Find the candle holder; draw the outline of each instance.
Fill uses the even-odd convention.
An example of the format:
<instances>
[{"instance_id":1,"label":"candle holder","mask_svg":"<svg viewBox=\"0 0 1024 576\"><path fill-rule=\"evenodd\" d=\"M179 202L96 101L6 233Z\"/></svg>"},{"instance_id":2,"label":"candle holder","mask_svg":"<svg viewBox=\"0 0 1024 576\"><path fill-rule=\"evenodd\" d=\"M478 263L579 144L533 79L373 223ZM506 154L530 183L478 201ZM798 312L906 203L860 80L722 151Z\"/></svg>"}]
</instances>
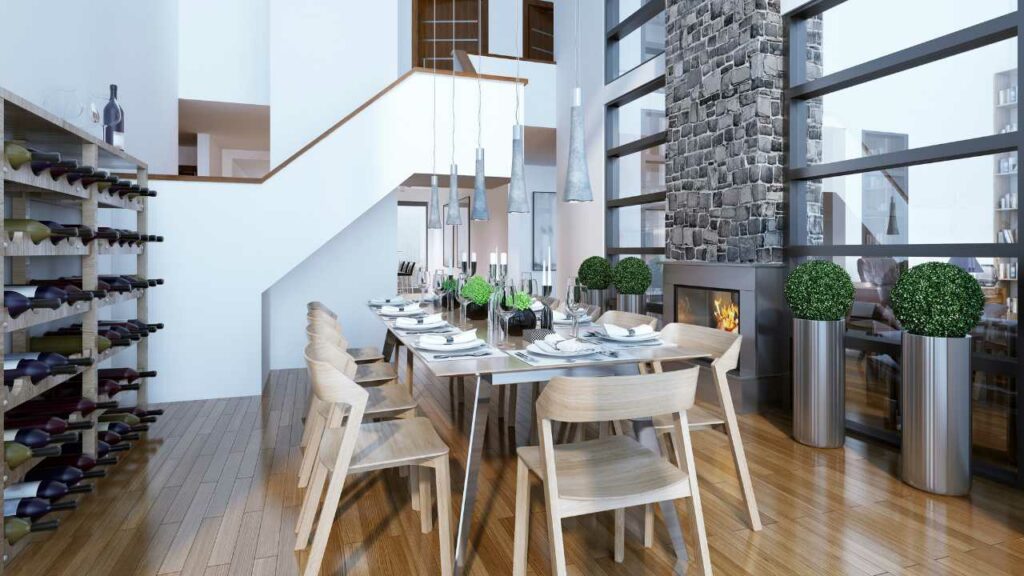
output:
<instances>
[{"instance_id":1,"label":"candle holder","mask_svg":"<svg viewBox=\"0 0 1024 576\"><path fill-rule=\"evenodd\" d=\"M546 285L542 286L542 295L545 297L550 297L552 293L552 286L550 285Z\"/></svg>"},{"instance_id":2,"label":"candle holder","mask_svg":"<svg viewBox=\"0 0 1024 576\"><path fill-rule=\"evenodd\" d=\"M498 279L498 274L497 272L498 268L496 264L489 264L489 282L494 285Z\"/></svg>"},{"instance_id":3,"label":"candle holder","mask_svg":"<svg viewBox=\"0 0 1024 576\"><path fill-rule=\"evenodd\" d=\"M468 272L469 268L469 264L467 261L463 260L464 261L461 261L460 269L463 274L469 273Z\"/></svg>"},{"instance_id":4,"label":"candle holder","mask_svg":"<svg viewBox=\"0 0 1024 576\"><path fill-rule=\"evenodd\" d=\"M477 269L477 262L473 260L470 264L470 275L476 275Z\"/></svg>"},{"instance_id":5,"label":"candle holder","mask_svg":"<svg viewBox=\"0 0 1024 576\"><path fill-rule=\"evenodd\" d=\"M498 266L500 266L500 271L502 279L503 278L507 278L508 274L508 265L506 264L502 264Z\"/></svg>"}]
</instances>

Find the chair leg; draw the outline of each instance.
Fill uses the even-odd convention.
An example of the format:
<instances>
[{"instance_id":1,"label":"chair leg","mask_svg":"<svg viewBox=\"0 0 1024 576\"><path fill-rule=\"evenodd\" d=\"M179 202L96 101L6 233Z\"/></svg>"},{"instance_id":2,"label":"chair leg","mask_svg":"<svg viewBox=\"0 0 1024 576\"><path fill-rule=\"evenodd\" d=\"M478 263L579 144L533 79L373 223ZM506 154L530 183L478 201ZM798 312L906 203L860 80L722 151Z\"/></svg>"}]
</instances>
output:
<instances>
[{"instance_id":1,"label":"chair leg","mask_svg":"<svg viewBox=\"0 0 1024 576\"><path fill-rule=\"evenodd\" d=\"M747 508L752 531L760 531L762 527L751 479L748 465L739 430L737 418L728 387L727 376L717 370L713 372L719 400L725 416L727 433L731 444L734 462Z\"/></svg>"},{"instance_id":2,"label":"chair leg","mask_svg":"<svg viewBox=\"0 0 1024 576\"><path fill-rule=\"evenodd\" d=\"M510 384L505 387L509 389L508 410L509 413L508 418L508 428L514 430L516 427L518 395L518 388L516 384Z\"/></svg>"},{"instance_id":3,"label":"chair leg","mask_svg":"<svg viewBox=\"0 0 1024 576\"><path fill-rule=\"evenodd\" d=\"M645 548L653 548L653 543L654 521L655 520L653 504L646 504L644 507L644 511L643 544Z\"/></svg>"},{"instance_id":4,"label":"chair leg","mask_svg":"<svg viewBox=\"0 0 1024 576\"><path fill-rule=\"evenodd\" d=\"M304 550L308 545L309 537L314 521L327 476L327 468L321 464L317 463L312 482L306 490L295 531L297 535L295 550Z\"/></svg>"},{"instance_id":5,"label":"chair leg","mask_svg":"<svg viewBox=\"0 0 1024 576\"><path fill-rule=\"evenodd\" d=\"M684 539L681 529L681 524L674 503L669 501L658 503L662 513L663 520L669 533L672 544L677 556L684 563L688 558ZM658 432L651 421L633 421L633 426L636 432L637 438L642 445L656 454L660 453L660 448L657 436ZM645 511L645 529L644 542L653 541L653 509L648 518Z\"/></svg>"},{"instance_id":6,"label":"chair leg","mask_svg":"<svg viewBox=\"0 0 1024 576\"><path fill-rule=\"evenodd\" d=\"M432 501L430 481L430 471L429 467L413 466L418 472L419 488L418 486L420 510L421 531L424 535L430 532L433 524L432 515Z\"/></svg>"},{"instance_id":7,"label":"chair leg","mask_svg":"<svg viewBox=\"0 0 1024 576\"><path fill-rule=\"evenodd\" d=\"M318 401L314 399L306 424L306 429L310 431L310 436L316 440L308 444L304 453L300 466L298 488L304 488L308 485L311 473L316 462L319 449L319 438L322 434L326 423L325 419L320 415L317 403Z\"/></svg>"},{"instance_id":8,"label":"chair leg","mask_svg":"<svg viewBox=\"0 0 1024 576\"><path fill-rule=\"evenodd\" d=\"M305 448L307 447L311 429L311 424L317 400L314 394L310 393L310 399L308 404L307 415L304 422L303 433L300 442L300 448Z\"/></svg>"},{"instance_id":9,"label":"chair leg","mask_svg":"<svg viewBox=\"0 0 1024 576\"><path fill-rule=\"evenodd\" d=\"M529 441L530 445L538 445L539 442L535 407L540 394L540 382L534 382L529 384L531 387L530 420L530 432Z\"/></svg>"},{"instance_id":10,"label":"chair leg","mask_svg":"<svg viewBox=\"0 0 1024 576\"><path fill-rule=\"evenodd\" d=\"M407 347L406 364L406 376L408 385L408 389L410 396L414 396L414 378L413 374L414 362L414 354L411 348Z\"/></svg>"},{"instance_id":11,"label":"chair leg","mask_svg":"<svg viewBox=\"0 0 1024 576\"><path fill-rule=\"evenodd\" d=\"M552 510L553 503L546 489L547 519L548 521L550 554L552 565L552 574L555 576L567 576L567 571L564 548L563 535L561 520Z\"/></svg>"},{"instance_id":12,"label":"chair leg","mask_svg":"<svg viewBox=\"0 0 1024 576\"><path fill-rule=\"evenodd\" d=\"M691 492L690 497L686 498L688 509L688 515L692 520L696 534L696 546L697 560L705 576L711 576L712 570L707 535L704 520L692 447L688 430L673 430L673 438L676 438L675 447L677 460L685 463Z\"/></svg>"},{"instance_id":13,"label":"chair leg","mask_svg":"<svg viewBox=\"0 0 1024 576\"><path fill-rule=\"evenodd\" d=\"M449 457L445 455L435 459L436 497L437 503L438 529L440 552L440 563L442 576L451 576L453 571L452 531L451 526L451 488L450 484Z\"/></svg>"},{"instance_id":14,"label":"chair leg","mask_svg":"<svg viewBox=\"0 0 1024 576\"><path fill-rule=\"evenodd\" d=\"M617 563L622 563L624 559L625 520L625 509L621 508L614 510L614 561Z\"/></svg>"},{"instance_id":15,"label":"chair leg","mask_svg":"<svg viewBox=\"0 0 1024 576\"><path fill-rule=\"evenodd\" d=\"M315 576L319 573L336 512L339 506L345 477L344 470L339 474L337 470L330 475L327 492L317 524L303 576Z\"/></svg>"},{"instance_id":16,"label":"chair leg","mask_svg":"<svg viewBox=\"0 0 1024 576\"><path fill-rule=\"evenodd\" d=\"M517 458L518 464L517 468L516 487L515 522L513 561L513 576L526 576L528 554L530 502L530 471L522 459Z\"/></svg>"}]
</instances>

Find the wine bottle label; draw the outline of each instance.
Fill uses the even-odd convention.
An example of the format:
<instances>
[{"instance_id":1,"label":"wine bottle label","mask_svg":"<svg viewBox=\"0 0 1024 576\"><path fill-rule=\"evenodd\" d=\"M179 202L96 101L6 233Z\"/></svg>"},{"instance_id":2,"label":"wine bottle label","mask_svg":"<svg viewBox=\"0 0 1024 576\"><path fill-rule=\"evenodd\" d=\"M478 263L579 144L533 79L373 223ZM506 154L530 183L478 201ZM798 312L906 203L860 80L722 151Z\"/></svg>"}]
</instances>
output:
<instances>
[{"instance_id":1,"label":"wine bottle label","mask_svg":"<svg viewBox=\"0 0 1024 576\"><path fill-rule=\"evenodd\" d=\"M4 442L11 441L15 441L18 431L17 429L9 429L4 431Z\"/></svg>"},{"instance_id":2,"label":"wine bottle label","mask_svg":"<svg viewBox=\"0 0 1024 576\"><path fill-rule=\"evenodd\" d=\"M113 131L113 140L112 144L116 147L123 150L124 148L124 132Z\"/></svg>"},{"instance_id":3,"label":"wine bottle label","mask_svg":"<svg viewBox=\"0 0 1024 576\"><path fill-rule=\"evenodd\" d=\"M41 481L36 481L32 482L24 482L15 484L4 488L4 493L5 503L11 499L35 497L37 494Z\"/></svg>"},{"instance_id":4,"label":"wine bottle label","mask_svg":"<svg viewBox=\"0 0 1024 576\"><path fill-rule=\"evenodd\" d=\"M4 517L9 517L17 515L17 511L21 501L21 499L4 499L3 511Z\"/></svg>"}]
</instances>

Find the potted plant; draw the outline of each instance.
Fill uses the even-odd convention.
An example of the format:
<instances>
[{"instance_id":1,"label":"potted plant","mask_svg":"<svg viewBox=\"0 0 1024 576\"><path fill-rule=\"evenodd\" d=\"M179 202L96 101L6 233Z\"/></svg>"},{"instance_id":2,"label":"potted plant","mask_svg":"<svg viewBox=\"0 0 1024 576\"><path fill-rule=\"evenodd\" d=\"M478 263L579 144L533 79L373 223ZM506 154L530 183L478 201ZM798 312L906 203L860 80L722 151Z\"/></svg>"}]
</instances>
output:
<instances>
[{"instance_id":1,"label":"potted plant","mask_svg":"<svg viewBox=\"0 0 1024 576\"><path fill-rule=\"evenodd\" d=\"M531 310L531 306L533 299L527 292L520 291L516 291L513 296L510 303L507 298L504 305L507 310L510 306L514 311L507 321L507 332L509 336L522 336L524 329L531 329L536 327L537 320L535 313Z\"/></svg>"},{"instance_id":2,"label":"potted plant","mask_svg":"<svg viewBox=\"0 0 1024 576\"><path fill-rule=\"evenodd\" d=\"M618 302L617 309L640 314L644 313L644 296L652 283L652 275L650 269L642 259L635 257L626 257L619 261L613 270L613 283L618 294Z\"/></svg>"},{"instance_id":3,"label":"potted plant","mask_svg":"<svg viewBox=\"0 0 1024 576\"><path fill-rule=\"evenodd\" d=\"M611 284L613 277L613 268L606 258L598 256L593 256L584 260L579 267L577 275L579 280L588 290L588 299L590 304L604 307L607 296L607 290Z\"/></svg>"},{"instance_id":4,"label":"potted plant","mask_svg":"<svg viewBox=\"0 0 1024 576\"><path fill-rule=\"evenodd\" d=\"M463 298L467 300L465 312L468 318L474 320L486 320L488 317L488 306L491 295L493 291L493 287L485 280L479 276L472 276L464 285L461 293Z\"/></svg>"},{"instance_id":5,"label":"potted plant","mask_svg":"<svg viewBox=\"0 0 1024 576\"><path fill-rule=\"evenodd\" d=\"M848 274L841 266L826 260L810 260L796 267L788 276L784 290L786 300L793 313L793 436L799 443L820 448L837 448L843 446L845 438L845 320L854 299L854 286Z\"/></svg>"},{"instance_id":6,"label":"potted plant","mask_svg":"<svg viewBox=\"0 0 1024 576\"><path fill-rule=\"evenodd\" d=\"M960 267L948 263L931 262L912 267L901 275L891 294L892 308L902 327L901 406L902 410L901 477L907 483L917 488L938 494L961 495L969 492L971 483L971 340L969 335L980 319L984 304L984 295L977 281Z\"/></svg>"},{"instance_id":7,"label":"potted plant","mask_svg":"<svg viewBox=\"0 0 1024 576\"><path fill-rule=\"evenodd\" d=\"M458 308L460 305L456 293L458 286L458 281L454 278L450 276L443 281L441 290L442 294L440 303L442 308L449 309Z\"/></svg>"}]
</instances>

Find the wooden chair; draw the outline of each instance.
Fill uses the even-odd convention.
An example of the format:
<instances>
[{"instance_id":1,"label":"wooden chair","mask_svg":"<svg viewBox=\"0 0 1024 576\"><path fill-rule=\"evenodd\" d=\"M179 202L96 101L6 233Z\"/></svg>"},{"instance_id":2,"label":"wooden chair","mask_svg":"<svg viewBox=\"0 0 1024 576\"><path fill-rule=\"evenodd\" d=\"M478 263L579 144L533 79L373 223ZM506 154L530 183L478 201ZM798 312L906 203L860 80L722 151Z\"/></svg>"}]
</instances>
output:
<instances>
[{"instance_id":1,"label":"wooden chair","mask_svg":"<svg viewBox=\"0 0 1024 576\"><path fill-rule=\"evenodd\" d=\"M713 359L710 365L722 415L717 414L696 406L689 411L689 426L691 430L709 429L717 425L723 425L731 444L733 458L746 506L751 529L758 532L762 528L752 483L726 373L737 367L742 340L741 335L712 328L679 323L670 323L661 330L661 339L683 348L709 351ZM653 419L653 425L659 436L667 436L673 443L676 439L672 434L672 421L662 417ZM649 528L653 523L653 510L649 507L646 511L645 527ZM655 372L662 372L662 365L656 362L652 365ZM650 535L645 533L645 543L650 542Z\"/></svg>"},{"instance_id":2,"label":"wooden chair","mask_svg":"<svg viewBox=\"0 0 1024 576\"><path fill-rule=\"evenodd\" d=\"M449 576L452 572L451 504L448 453L449 449L426 418L412 418L369 423L363 421L369 393L330 364L315 359L316 353L307 346L306 362L310 373L313 392L320 402L330 406L328 424L319 438L316 462L312 482L306 492L298 518L295 550L310 548L303 575L315 576L320 570L329 536L341 499L346 478L349 473L366 472L410 465L422 467L419 486L422 505L429 511L431 500L428 468L435 470L438 513L439 554L442 576ZM433 525L428 515L421 515L421 529L427 534ZM326 493L317 519L317 512L326 486ZM311 547L308 540L312 531L313 537Z\"/></svg>"},{"instance_id":3,"label":"wooden chair","mask_svg":"<svg viewBox=\"0 0 1024 576\"><path fill-rule=\"evenodd\" d=\"M380 350L373 347L355 347L351 348L347 348L346 352L352 356L358 364L371 363L383 361L383 355ZM312 317L316 316L334 322L338 328L339 334L341 331L341 326L337 319L337 315L323 304L315 301L307 304L308 316Z\"/></svg>"},{"instance_id":4,"label":"wooden chair","mask_svg":"<svg viewBox=\"0 0 1024 576\"><path fill-rule=\"evenodd\" d=\"M354 379L361 384L369 384L387 382L397 379L397 373L394 367L382 359L372 362L360 362L349 352L354 349L348 347L348 341L340 331L336 324L328 322L315 316L308 319L310 323L307 327L307 336L311 335L313 328L319 331L321 337L333 340L334 344L346 352L359 365Z\"/></svg>"},{"instance_id":5,"label":"wooden chair","mask_svg":"<svg viewBox=\"0 0 1024 576\"><path fill-rule=\"evenodd\" d=\"M615 510L615 561L621 562L624 555L624 514L627 507L686 498L695 530L697 545L697 560L706 575L712 573L686 412L693 406L699 368L673 372L635 376L593 377L554 377L540 395L536 407L540 431L540 447L519 447L517 477L513 572L517 576L525 576L529 533L530 473L537 475L544 485L553 572L557 576L567 575L561 523L562 518ZM552 421L583 423L591 421L624 420L668 414L681 441L676 445L678 468L629 437L621 435L560 446L553 445Z\"/></svg>"},{"instance_id":6,"label":"wooden chair","mask_svg":"<svg viewBox=\"0 0 1024 576\"><path fill-rule=\"evenodd\" d=\"M615 310L610 310L605 312L596 320L595 324L612 324L624 328L634 328L644 325L648 325L655 330L657 327L657 318L645 315Z\"/></svg>"},{"instance_id":7,"label":"wooden chair","mask_svg":"<svg viewBox=\"0 0 1024 576\"><path fill-rule=\"evenodd\" d=\"M370 420L382 418L413 417L418 404L397 382L366 388L368 395L364 418ZM304 430L302 446L306 447L300 467L298 487L302 488L306 487L315 462L317 446L309 446L309 438L316 438L320 436L327 424L330 406L320 401L315 394L311 394L310 402ZM318 339L314 335L306 352L313 354L317 361L328 363L351 380L357 367L345 353L329 343Z\"/></svg>"}]
</instances>

